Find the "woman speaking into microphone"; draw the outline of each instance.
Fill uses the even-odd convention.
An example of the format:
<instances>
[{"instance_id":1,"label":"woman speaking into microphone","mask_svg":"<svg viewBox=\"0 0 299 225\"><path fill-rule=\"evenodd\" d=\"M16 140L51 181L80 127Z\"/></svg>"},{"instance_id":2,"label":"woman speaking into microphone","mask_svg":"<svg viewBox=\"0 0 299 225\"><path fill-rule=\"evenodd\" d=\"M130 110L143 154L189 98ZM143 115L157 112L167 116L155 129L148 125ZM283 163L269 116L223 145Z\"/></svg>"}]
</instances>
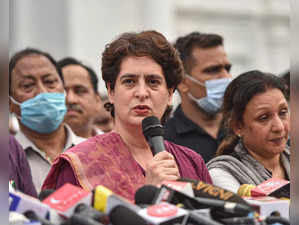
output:
<instances>
[{"instance_id":1,"label":"woman speaking into microphone","mask_svg":"<svg viewBox=\"0 0 299 225\"><path fill-rule=\"evenodd\" d=\"M98 185L103 185L115 193L133 201L136 189L146 184L156 185L166 180L175 180L181 177L201 180L205 182L211 183L211 179L202 157L191 149L166 141L164 141L165 150L154 155L143 133L142 126L143 119L150 116L155 116L163 123L169 114L173 93L183 76L183 67L177 52L161 33L154 31L146 31L138 33L125 33L107 45L102 55L102 77L105 82L109 98L109 103L105 105L113 117L115 125L114 130L106 134L95 136L63 153L57 158L50 171L42 189L57 189L65 183L71 183L82 187L87 190L91 190Z\"/></svg>"}]
</instances>

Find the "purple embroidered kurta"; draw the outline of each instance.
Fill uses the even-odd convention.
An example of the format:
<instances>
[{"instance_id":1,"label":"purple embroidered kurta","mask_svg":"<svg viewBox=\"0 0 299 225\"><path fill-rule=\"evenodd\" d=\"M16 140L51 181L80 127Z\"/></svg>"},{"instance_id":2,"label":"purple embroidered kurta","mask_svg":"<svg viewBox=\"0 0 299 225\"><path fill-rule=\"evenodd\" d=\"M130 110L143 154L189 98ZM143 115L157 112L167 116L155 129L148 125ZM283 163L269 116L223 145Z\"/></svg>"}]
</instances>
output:
<instances>
[{"instance_id":1,"label":"purple embroidered kurta","mask_svg":"<svg viewBox=\"0 0 299 225\"><path fill-rule=\"evenodd\" d=\"M88 140L77 145L63 153L56 159L43 185L42 189L57 189L65 183L71 183L80 186L85 189L90 191L98 185L103 185L115 193L133 201L135 192L139 188L145 184L145 172L139 164L135 160L122 140L119 134L114 132L104 134L89 138ZM208 170L201 156L192 150L167 141L165 141L166 151L170 152L175 158L181 177L186 178L201 180L208 183L212 183Z\"/></svg>"},{"instance_id":2,"label":"purple embroidered kurta","mask_svg":"<svg viewBox=\"0 0 299 225\"><path fill-rule=\"evenodd\" d=\"M37 193L32 180L31 170L29 165L24 151L21 146L11 134L9 137L9 179L14 181L16 189L18 190L34 197L37 197Z\"/></svg>"}]
</instances>

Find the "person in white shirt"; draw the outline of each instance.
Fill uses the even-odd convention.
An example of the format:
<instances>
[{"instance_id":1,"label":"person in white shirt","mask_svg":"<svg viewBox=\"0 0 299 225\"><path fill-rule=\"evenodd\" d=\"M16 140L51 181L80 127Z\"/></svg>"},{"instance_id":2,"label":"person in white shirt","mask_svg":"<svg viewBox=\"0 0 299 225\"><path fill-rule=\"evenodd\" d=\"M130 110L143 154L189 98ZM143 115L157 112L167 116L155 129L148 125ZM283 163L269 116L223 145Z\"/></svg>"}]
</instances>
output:
<instances>
[{"instance_id":1,"label":"person in white shirt","mask_svg":"<svg viewBox=\"0 0 299 225\"><path fill-rule=\"evenodd\" d=\"M21 144L26 154L32 172L33 182L38 193L41 188L41 186L49 171L52 163L56 157L66 149L85 140L84 138L77 137L67 125L63 122L66 111L64 83L60 70L54 58L49 54L40 50L31 48L27 48L16 53L11 59L9 65L9 108L11 113L13 113L18 120L20 129L15 136L16 140Z\"/></svg>"}]
</instances>

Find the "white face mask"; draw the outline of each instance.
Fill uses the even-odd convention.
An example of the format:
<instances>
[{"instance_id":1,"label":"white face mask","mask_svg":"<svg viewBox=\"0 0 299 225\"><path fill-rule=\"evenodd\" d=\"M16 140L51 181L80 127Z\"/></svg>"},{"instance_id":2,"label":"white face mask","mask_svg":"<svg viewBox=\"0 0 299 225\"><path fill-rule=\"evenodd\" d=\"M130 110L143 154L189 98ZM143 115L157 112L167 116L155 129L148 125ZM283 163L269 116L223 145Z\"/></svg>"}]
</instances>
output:
<instances>
[{"instance_id":1,"label":"white face mask","mask_svg":"<svg viewBox=\"0 0 299 225\"><path fill-rule=\"evenodd\" d=\"M186 77L197 84L198 84L207 88L206 89L207 94L205 97L201 98L196 98L189 92L188 94L189 98L196 102L196 103L201 109L210 114L215 114L220 111L222 105L224 93L226 89L227 85L228 86L232 79L230 78L225 78L209 80L205 81L205 84L197 80L191 76L187 74L186 73Z\"/></svg>"}]
</instances>

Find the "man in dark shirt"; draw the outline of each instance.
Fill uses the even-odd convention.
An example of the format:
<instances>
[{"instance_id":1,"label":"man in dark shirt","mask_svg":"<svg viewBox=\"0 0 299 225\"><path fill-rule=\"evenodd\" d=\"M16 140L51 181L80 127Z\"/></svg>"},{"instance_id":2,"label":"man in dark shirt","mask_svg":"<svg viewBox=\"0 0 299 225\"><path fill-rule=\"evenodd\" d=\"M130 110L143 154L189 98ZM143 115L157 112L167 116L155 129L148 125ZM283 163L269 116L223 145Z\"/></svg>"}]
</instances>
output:
<instances>
[{"instance_id":1,"label":"man in dark shirt","mask_svg":"<svg viewBox=\"0 0 299 225\"><path fill-rule=\"evenodd\" d=\"M186 146L201 154L206 163L214 156L219 144L224 136L224 131L222 125L222 114L220 110L225 89L231 80L230 70L231 66L223 46L223 39L220 35L194 32L183 37L179 37L175 44L175 48L179 51L185 70L185 76L183 80L178 86L178 90L181 97L181 103L174 112L173 117L168 120L165 125L165 139L169 140L180 145Z\"/></svg>"},{"instance_id":2,"label":"man in dark shirt","mask_svg":"<svg viewBox=\"0 0 299 225\"><path fill-rule=\"evenodd\" d=\"M11 134L9 137L9 181L14 184L16 190L18 190L26 194L30 195L34 197L37 197L37 193L33 183L32 178L30 167L26 158L25 152L24 151L21 146Z\"/></svg>"}]
</instances>

